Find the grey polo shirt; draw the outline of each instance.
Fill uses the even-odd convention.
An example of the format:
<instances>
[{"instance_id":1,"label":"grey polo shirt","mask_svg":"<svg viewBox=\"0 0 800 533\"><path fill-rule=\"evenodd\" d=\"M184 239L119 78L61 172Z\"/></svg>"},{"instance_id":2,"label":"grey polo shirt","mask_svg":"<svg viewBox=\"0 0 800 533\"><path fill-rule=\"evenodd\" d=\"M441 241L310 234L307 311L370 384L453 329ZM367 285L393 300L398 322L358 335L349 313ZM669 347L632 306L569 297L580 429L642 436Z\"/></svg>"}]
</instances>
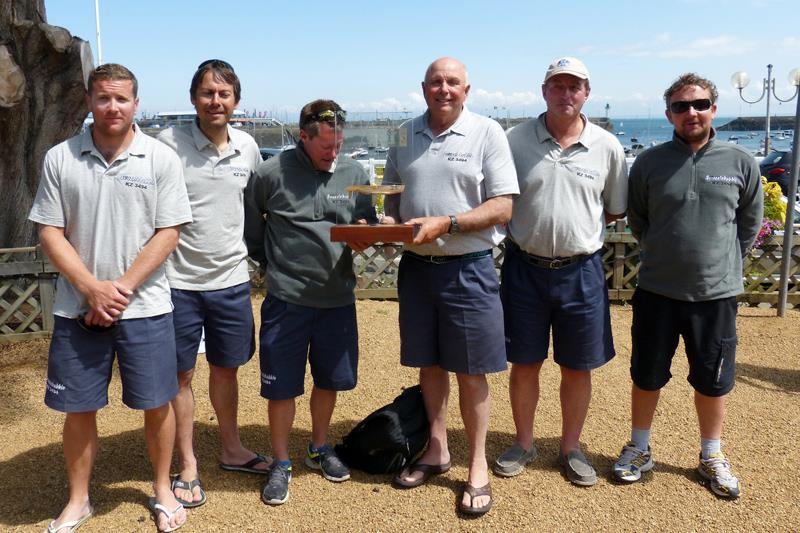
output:
<instances>
[{"instance_id":1,"label":"grey polo shirt","mask_svg":"<svg viewBox=\"0 0 800 533\"><path fill-rule=\"evenodd\" d=\"M195 121L190 124L168 128L158 135L158 139L176 151L183 165L184 176L191 206L193 222L182 228L179 245L166 263L170 287L187 290L217 290L248 282L247 249L243 239L244 217L243 198L250 174L262 161L257 144L249 134L228 126L229 144L221 155L216 147L202 132Z\"/></svg>"},{"instance_id":2,"label":"grey polo shirt","mask_svg":"<svg viewBox=\"0 0 800 533\"><path fill-rule=\"evenodd\" d=\"M459 117L452 126L435 137L428 126L428 112L400 126L397 144L388 152L383 184L405 184L405 189L400 198L400 216L402 222L418 217L454 215L472 210L492 197L519 193L518 184L509 145L501 126L494 120L474 114L464 107ZM503 226L492 226L479 231L441 236L431 243L420 245L406 244L405 249L424 255L457 255L489 249L501 242L506 235Z\"/></svg>"},{"instance_id":3,"label":"grey polo shirt","mask_svg":"<svg viewBox=\"0 0 800 533\"><path fill-rule=\"evenodd\" d=\"M135 136L130 146L110 166L95 147L89 130L51 148L45 156L42 176L29 218L33 222L63 228L66 238L90 272L99 280L115 280L125 273L157 229L184 224L191 221L191 212L182 173L182 166L176 154L163 144L144 134L135 126ZM161 315L172 310L170 291L163 264L137 288L121 318L128 319ZM89 310L85 298L64 276L59 276L53 314L72 319Z\"/></svg>"},{"instance_id":4,"label":"grey polo shirt","mask_svg":"<svg viewBox=\"0 0 800 533\"><path fill-rule=\"evenodd\" d=\"M590 122L581 114L585 126L577 142L563 150L545 127L544 113L537 118L529 120L509 130L508 136L519 180L520 194L514 201L512 218L509 227L509 235L525 252L545 257L567 257L595 252L604 245L605 213L620 214L626 211L628 186L626 161L623 148L613 135Z\"/></svg>"}]
</instances>

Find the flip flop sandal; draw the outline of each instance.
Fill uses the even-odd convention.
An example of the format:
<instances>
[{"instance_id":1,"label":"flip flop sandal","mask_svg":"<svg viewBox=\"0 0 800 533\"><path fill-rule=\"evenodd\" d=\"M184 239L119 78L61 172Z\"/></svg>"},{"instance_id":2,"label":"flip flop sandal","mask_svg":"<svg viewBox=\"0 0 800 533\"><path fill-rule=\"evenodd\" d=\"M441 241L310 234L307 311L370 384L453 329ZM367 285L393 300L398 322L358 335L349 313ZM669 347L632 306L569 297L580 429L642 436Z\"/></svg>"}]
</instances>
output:
<instances>
[{"instance_id":1,"label":"flip flop sandal","mask_svg":"<svg viewBox=\"0 0 800 533\"><path fill-rule=\"evenodd\" d=\"M172 479L171 488L174 496L175 489L187 490L193 493L193 489L196 487L200 487L200 500L196 501L192 500L186 500L175 496L176 501L184 506L184 508L196 508L207 502L207 496L202 486L200 479L198 478L188 482L180 479L179 475L175 475Z\"/></svg>"},{"instance_id":2,"label":"flip flop sandal","mask_svg":"<svg viewBox=\"0 0 800 533\"><path fill-rule=\"evenodd\" d=\"M265 475L269 474L269 469L258 469L254 466L262 463L267 464L271 469L272 462L264 456L260 454L256 454L254 458L243 464L232 464L220 463L220 468L227 471L241 472L254 474Z\"/></svg>"},{"instance_id":3,"label":"flip flop sandal","mask_svg":"<svg viewBox=\"0 0 800 533\"><path fill-rule=\"evenodd\" d=\"M50 523L47 527L47 533L57 533L62 530L69 528L69 531L72 532L77 531L80 527L82 525L93 516L94 508L90 507L88 513L76 520L65 522L60 525L56 527L55 524L55 520Z\"/></svg>"},{"instance_id":4,"label":"flip flop sandal","mask_svg":"<svg viewBox=\"0 0 800 533\"><path fill-rule=\"evenodd\" d=\"M404 488L413 488L421 486L429 480L432 476L446 473L451 468L451 463L449 462L443 464L435 465L416 463L402 470L394 479L395 484ZM414 481L408 481L404 479L416 472L422 473L422 477ZM407 471L406 475L402 474Z\"/></svg>"},{"instance_id":5,"label":"flip flop sandal","mask_svg":"<svg viewBox=\"0 0 800 533\"><path fill-rule=\"evenodd\" d=\"M481 487L477 488L468 483L465 483L461 499L459 502L459 510L465 514L474 515L482 515L488 512L492 506L492 491L489 483ZM471 505L475 498L480 496L489 496L490 500L487 504L481 507L475 507ZM463 496L465 493L470 495L470 506L463 505Z\"/></svg>"},{"instance_id":6,"label":"flip flop sandal","mask_svg":"<svg viewBox=\"0 0 800 533\"><path fill-rule=\"evenodd\" d=\"M148 506L153 516L158 531L162 533L169 533L175 531L185 525L186 521L175 526L162 530L158 529L158 514L164 514L168 521L172 520L175 514L185 507L180 503L171 511L163 505L157 503L155 498L151 497L148 501Z\"/></svg>"}]
</instances>

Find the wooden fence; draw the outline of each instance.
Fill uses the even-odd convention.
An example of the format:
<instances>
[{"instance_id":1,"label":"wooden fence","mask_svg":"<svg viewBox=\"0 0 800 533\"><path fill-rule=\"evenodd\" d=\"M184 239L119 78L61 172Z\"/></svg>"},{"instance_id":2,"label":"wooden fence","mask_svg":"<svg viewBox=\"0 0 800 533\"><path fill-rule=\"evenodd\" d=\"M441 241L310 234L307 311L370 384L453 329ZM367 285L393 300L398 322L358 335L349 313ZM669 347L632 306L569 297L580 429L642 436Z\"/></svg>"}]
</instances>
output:
<instances>
[{"instance_id":1,"label":"wooden fence","mask_svg":"<svg viewBox=\"0 0 800 533\"><path fill-rule=\"evenodd\" d=\"M53 325L52 310L56 272L38 247L0 250L0 343L48 335ZM629 301L636 287L639 262L639 247L632 235L625 230L625 221L618 221L615 230L607 232L603 255L610 300L617 302ZM753 250L744 260L744 292L738 300L747 305L777 305L783 237L771 236L760 249ZM402 246L378 245L354 254L354 268L358 281L356 296L363 299L393 299L397 298L396 279ZM794 306L800 305L800 236L795 235L792 246L788 302ZM503 244L492 250L498 272L505 252ZM259 286L260 280L253 284Z\"/></svg>"}]
</instances>

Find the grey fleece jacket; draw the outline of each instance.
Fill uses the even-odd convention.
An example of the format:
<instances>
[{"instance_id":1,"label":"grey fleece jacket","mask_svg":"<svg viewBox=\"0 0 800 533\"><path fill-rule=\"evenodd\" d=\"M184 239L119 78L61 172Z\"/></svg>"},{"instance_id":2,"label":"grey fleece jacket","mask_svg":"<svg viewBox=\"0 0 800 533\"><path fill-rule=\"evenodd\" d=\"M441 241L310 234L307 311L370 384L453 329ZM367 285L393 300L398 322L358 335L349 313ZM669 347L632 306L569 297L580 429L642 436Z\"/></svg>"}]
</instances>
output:
<instances>
[{"instance_id":1,"label":"grey fleece jacket","mask_svg":"<svg viewBox=\"0 0 800 533\"><path fill-rule=\"evenodd\" d=\"M349 158L338 160L333 173L315 170L301 143L295 149L288 150L262 163L252 175L245 193L245 228L244 233L249 255L266 268L266 280L269 293L289 303L317 308L331 308L352 304L354 300L355 276L353 270L351 249L344 244L330 241L330 227L335 224L350 224L363 217L369 222L377 222L370 195L345 193L345 186L369 184L369 178L361 165Z\"/></svg>"},{"instance_id":2,"label":"grey fleece jacket","mask_svg":"<svg viewBox=\"0 0 800 533\"><path fill-rule=\"evenodd\" d=\"M639 241L641 249L638 285L643 289L674 299L686 301L703 301L733 296L743 292L742 259L752 245L761 225L763 210L763 196L758 165L752 156L739 146L717 141L713 129L711 139L696 155L676 133L671 141L649 149L636 158L629 173L628 221L633 234Z\"/></svg>"}]
</instances>

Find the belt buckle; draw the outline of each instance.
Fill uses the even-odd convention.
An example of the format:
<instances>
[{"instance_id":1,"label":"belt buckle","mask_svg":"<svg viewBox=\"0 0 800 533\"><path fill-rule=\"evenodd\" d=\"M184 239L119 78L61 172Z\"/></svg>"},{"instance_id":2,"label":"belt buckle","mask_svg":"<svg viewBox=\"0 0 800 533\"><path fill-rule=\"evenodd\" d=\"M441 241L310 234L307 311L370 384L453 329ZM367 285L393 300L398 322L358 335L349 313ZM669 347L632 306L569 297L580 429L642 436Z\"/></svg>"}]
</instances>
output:
<instances>
[{"instance_id":1,"label":"belt buckle","mask_svg":"<svg viewBox=\"0 0 800 533\"><path fill-rule=\"evenodd\" d=\"M446 262L447 262L447 256L435 256L431 255L430 257L429 255L430 262L434 264L442 264Z\"/></svg>"},{"instance_id":2,"label":"belt buckle","mask_svg":"<svg viewBox=\"0 0 800 533\"><path fill-rule=\"evenodd\" d=\"M548 266L549 269L559 269L563 267L565 262L563 259L557 258L553 258L550 262Z\"/></svg>"}]
</instances>

